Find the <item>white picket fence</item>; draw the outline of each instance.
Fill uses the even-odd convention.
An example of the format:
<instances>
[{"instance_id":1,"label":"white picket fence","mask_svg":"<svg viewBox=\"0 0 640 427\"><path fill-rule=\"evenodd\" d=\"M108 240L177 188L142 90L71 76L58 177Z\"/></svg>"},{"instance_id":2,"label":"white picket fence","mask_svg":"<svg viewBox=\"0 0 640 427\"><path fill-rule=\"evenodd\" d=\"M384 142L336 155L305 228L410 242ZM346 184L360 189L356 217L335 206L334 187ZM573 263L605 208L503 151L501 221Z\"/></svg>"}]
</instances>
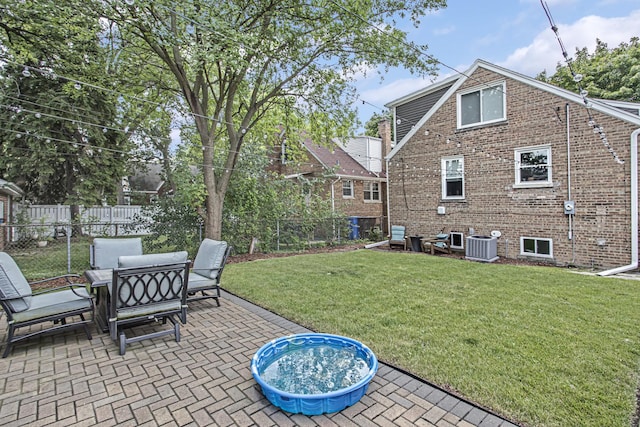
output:
<instances>
[{"instance_id":1,"label":"white picket fence","mask_svg":"<svg viewBox=\"0 0 640 427\"><path fill-rule=\"evenodd\" d=\"M133 206L125 205L117 205L115 206L100 206L80 207L80 214L83 222L110 223L131 223L134 216L142 213L142 207L137 205ZM40 223L43 217L45 224L63 224L71 222L71 211L69 205L32 205L25 207L18 207L19 210L24 210L32 223Z\"/></svg>"},{"instance_id":2,"label":"white picket fence","mask_svg":"<svg viewBox=\"0 0 640 427\"><path fill-rule=\"evenodd\" d=\"M138 229L132 230L124 226L133 224L135 215L142 215L142 206L116 205L114 206L100 206L80 207L80 221L83 225L83 233L90 235L107 235L146 234L147 230ZM36 205L22 206L18 205L17 210L24 212L32 225L41 227L45 226L48 230L51 238L58 230L63 229L71 222L71 210L69 205Z\"/></svg>"}]
</instances>

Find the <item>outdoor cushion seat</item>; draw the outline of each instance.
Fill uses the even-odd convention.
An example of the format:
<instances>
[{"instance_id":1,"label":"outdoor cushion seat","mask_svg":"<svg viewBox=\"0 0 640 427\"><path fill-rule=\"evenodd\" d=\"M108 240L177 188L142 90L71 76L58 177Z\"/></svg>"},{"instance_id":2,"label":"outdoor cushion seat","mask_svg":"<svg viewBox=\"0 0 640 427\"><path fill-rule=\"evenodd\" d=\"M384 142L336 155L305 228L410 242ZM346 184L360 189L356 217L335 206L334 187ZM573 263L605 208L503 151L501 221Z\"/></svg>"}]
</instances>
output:
<instances>
[{"instance_id":1,"label":"outdoor cushion seat","mask_svg":"<svg viewBox=\"0 0 640 427\"><path fill-rule=\"evenodd\" d=\"M80 277L76 275L66 275L29 283L11 256L4 252L0 252L0 303L7 316L8 335L6 345L2 357L8 357L15 343L42 334L63 330L83 328L88 339L92 339L88 324L93 321L94 303L85 285L72 284L70 279ZM36 293L32 292L31 285L53 281L57 281L63 277L68 285L44 290ZM15 335L16 329L46 322L52 322L51 326L20 335ZM91 313L91 318L85 319L86 313ZM72 322L67 321L76 317L80 319Z\"/></svg>"},{"instance_id":2,"label":"outdoor cushion seat","mask_svg":"<svg viewBox=\"0 0 640 427\"><path fill-rule=\"evenodd\" d=\"M176 342L180 342L180 321L186 324L187 305L186 301L189 263L186 251L177 252L119 257L118 267L113 270L112 282L109 288L109 329L111 338L119 343L119 354L124 355L128 344L146 339L154 338L174 334ZM137 335L130 331L126 334L124 328L136 326L152 320L160 321L164 325L169 321L173 326L168 329L163 329Z\"/></svg>"},{"instance_id":3,"label":"outdoor cushion seat","mask_svg":"<svg viewBox=\"0 0 640 427\"><path fill-rule=\"evenodd\" d=\"M399 246L406 250L407 248L406 227L401 225L391 225L391 232L388 243L391 250L395 246Z\"/></svg>"},{"instance_id":4,"label":"outdoor cushion seat","mask_svg":"<svg viewBox=\"0 0 640 427\"><path fill-rule=\"evenodd\" d=\"M233 248L225 241L221 241L205 238L201 243L191 271L189 275L188 292L188 302L211 298L215 299L218 306L220 306L220 281L228 256ZM210 294L206 291L212 291Z\"/></svg>"},{"instance_id":5,"label":"outdoor cushion seat","mask_svg":"<svg viewBox=\"0 0 640 427\"><path fill-rule=\"evenodd\" d=\"M93 269L112 269L118 267L118 257L123 256L143 255L143 251L141 238L95 238L90 248L90 264Z\"/></svg>"}]
</instances>

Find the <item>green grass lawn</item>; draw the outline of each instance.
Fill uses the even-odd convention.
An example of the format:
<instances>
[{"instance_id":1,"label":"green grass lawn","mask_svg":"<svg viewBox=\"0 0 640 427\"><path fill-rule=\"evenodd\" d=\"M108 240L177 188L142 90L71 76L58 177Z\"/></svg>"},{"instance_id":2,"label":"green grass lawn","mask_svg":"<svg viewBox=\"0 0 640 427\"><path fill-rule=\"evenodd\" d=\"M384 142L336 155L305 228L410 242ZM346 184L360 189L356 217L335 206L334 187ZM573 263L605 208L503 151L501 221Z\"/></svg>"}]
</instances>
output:
<instances>
[{"instance_id":1,"label":"green grass lawn","mask_svg":"<svg viewBox=\"0 0 640 427\"><path fill-rule=\"evenodd\" d=\"M380 360L396 365L434 383L452 388L465 397L513 420L539 426L629 426L634 413L640 358L640 282L576 274L562 268L487 264L421 254L381 251L359 250L350 252L304 255L227 265L222 282L224 288L316 331L344 335L360 340L371 348Z\"/></svg>"}]
</instances>

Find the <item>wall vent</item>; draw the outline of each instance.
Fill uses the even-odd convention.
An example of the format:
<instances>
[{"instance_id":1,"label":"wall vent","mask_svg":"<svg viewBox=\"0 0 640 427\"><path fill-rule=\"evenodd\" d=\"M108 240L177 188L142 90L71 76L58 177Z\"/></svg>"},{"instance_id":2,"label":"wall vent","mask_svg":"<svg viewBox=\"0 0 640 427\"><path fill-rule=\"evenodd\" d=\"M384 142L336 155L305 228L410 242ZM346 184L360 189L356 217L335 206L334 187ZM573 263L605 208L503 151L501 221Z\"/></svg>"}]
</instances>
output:
<instances>
[{"instance_id":1,"label":"wall vent","mask_svg":"<svg viewBox=\"0 0 640 427\"><path fill-rule=\"evenodd\" d=\"M492 262L498 259L497 252L497 238L488 236L468 236L466 240L466 245L465 258L470 260L486 262Z\"/></svg>"}]
</instances>

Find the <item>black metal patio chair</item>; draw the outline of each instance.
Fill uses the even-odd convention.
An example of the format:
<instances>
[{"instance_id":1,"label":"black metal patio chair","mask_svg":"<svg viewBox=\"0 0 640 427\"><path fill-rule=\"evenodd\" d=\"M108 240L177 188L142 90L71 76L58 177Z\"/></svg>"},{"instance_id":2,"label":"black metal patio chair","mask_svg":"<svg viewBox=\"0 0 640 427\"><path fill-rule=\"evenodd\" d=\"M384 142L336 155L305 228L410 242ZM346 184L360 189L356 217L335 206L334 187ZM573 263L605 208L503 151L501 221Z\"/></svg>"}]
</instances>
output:
<instances>
[{"instance_id":1,"label":"black metal patio chair","mask_svg":"<svg viewBox=\"0 0 640 427\"><path fill-rule=\"evenodd\" d=\"M80 277L76 275L60 276L29 283L11 256L4 252L0 252L0 303L7 317L7 323L8 331L5 348L2 357L6 358L10 353L15 343L43 334L72 329L83 329L88 339L92 339L88 324L93 321L94 309L94 301L87 291L86 285L72 284L70 279ZM59 283L60 279L64 279L68 285L45 289L36 293L32 292L31 285L42 284L55 281ZM20 335L16 335L16 330L42 323L50 323L49 327L43 326ZM90 318L85 318L85 314L91 314Z\"/></svg>"},{"instance_id":2,"label":"black metal patio chair","mask_svg":"<svg viewBox=\"0 0 640 427\"><path fill-rule=\"evenodd\" d=\"M127 344L144 340L174 334L176 342L180 342L180 321L186 324L188 272L190 263L187 259L187 252L175 252L169 253L119 257L119 267L113 270L112 282L109 288L109 327L111 338L119 343L119 353L124 356ZM150 321L161 321L163 326L169 321L173 327L158 330L154 324L152 332L135 334L134 327Z\"/></svg>"}]
</instances>

